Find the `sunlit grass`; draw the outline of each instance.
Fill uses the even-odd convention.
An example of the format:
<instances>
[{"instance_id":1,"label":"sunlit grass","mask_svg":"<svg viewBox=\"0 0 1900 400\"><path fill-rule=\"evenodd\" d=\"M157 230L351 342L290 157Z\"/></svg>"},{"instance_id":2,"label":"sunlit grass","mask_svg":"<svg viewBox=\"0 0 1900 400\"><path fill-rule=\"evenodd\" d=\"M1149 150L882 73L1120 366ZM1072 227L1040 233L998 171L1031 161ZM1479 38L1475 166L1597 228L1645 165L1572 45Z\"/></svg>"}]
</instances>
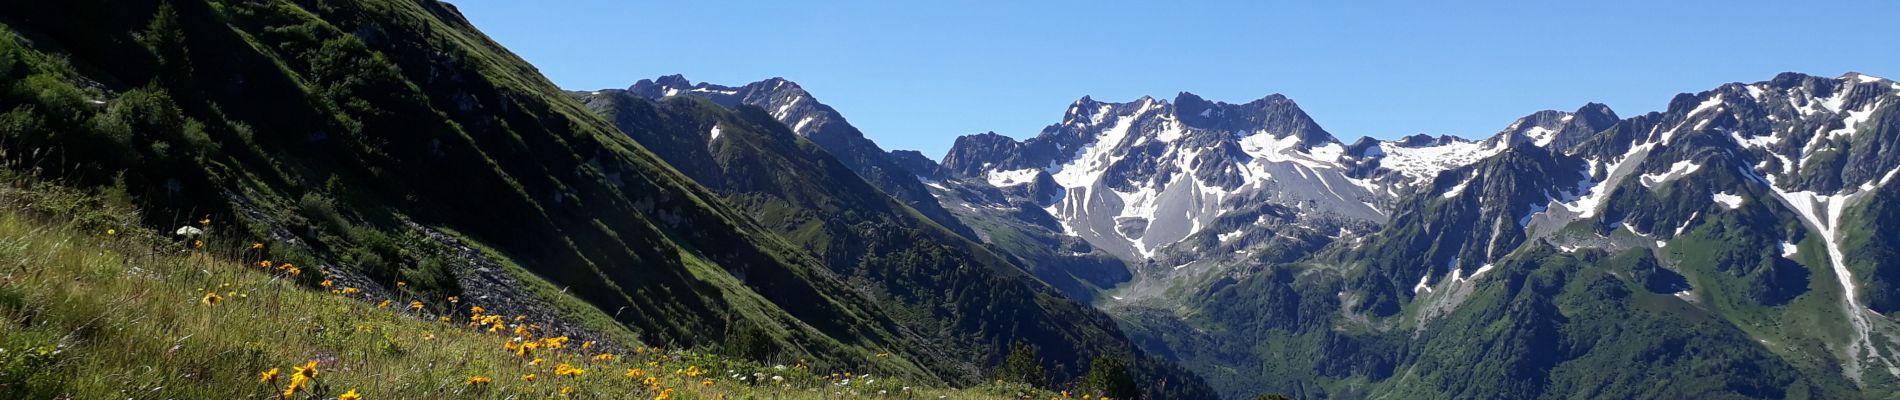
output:
<instances>
[{"instance_id":1,"label":"sunlit grass","mask_svg":"<svg viewBox=\"0 0 1900 400\"><path fill-rule=\"evenodd\" d=\"M108 226L17 205L33 203L35 194L13 190L0 194L0 240L0 384L0 398L381 399L456 398L593 398L774 399L876 397L913 398L1045 398L1062 396L1015 385L989 385L963 390L913 387L900 380L845 371L814 371L804 365L759 365L686 350L631 345L621 352L605 351L606 346L538 334L543 323L524 316L496 315L457 303L433 304L398 287L393 298L367 298L364 291L309 277L313 268L271 261L272 245L218 237L216 221L189 221L206 232L201 246L196 238L179 240L137 226Z\"/></svg>"}]
</instances>

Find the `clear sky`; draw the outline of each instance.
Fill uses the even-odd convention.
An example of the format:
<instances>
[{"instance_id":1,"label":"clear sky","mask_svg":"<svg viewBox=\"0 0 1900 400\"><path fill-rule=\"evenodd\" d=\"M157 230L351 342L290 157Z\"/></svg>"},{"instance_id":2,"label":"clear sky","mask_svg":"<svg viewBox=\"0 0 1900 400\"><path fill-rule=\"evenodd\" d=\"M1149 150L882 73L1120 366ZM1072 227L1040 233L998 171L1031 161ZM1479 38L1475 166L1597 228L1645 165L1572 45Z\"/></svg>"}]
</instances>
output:
<instances>
[{"instance_id":1,"label":"clear sky","mask_svg":"<svg viewBox=\"0 0 1900 400\"><path fill-rule=\"evenodd\" d=\"M811 1L451 0L482 30L534 64L564 89L625 88L640 79L678 73L692 80L737 85L780 75L797 82L888 149L915 149L939 158L956 136L990 130L1023 139L1058 121L1067 105L1085 94L1104 101L1126 101L1146 95L1169 99L1182 90L1213 100L1240 103L1275 93L1286 94L1341 140L1425 133L1479 137L1495 133L1516 118L1541 109L1573 110L1587 101L1606 103L1624 117L1662 109L1675 93L1709 90L1725 82L1766 80L1785 70L1833 77L1849 71L1900 79L1900 0L1781 1L1181 1Z\"/></svg>"}]
</instances>

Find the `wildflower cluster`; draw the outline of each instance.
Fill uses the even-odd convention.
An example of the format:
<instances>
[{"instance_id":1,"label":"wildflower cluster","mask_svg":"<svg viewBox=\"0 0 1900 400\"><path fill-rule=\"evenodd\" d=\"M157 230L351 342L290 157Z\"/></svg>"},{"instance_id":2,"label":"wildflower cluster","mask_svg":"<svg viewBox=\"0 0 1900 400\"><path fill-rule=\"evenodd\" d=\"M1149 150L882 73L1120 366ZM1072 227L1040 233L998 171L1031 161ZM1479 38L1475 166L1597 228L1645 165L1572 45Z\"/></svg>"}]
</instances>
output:
<instances>
[{"instance_id":1,"label":"wildflower cluster","mask_svg":"<svg viewBox=\"0 0 1900 400\"><path fill-rule=\"evenodd\" d=\"M791 366L764 367L689 351L640 346L624 348L562 335L528 315L505 314L466 302L459 296L445 297L441 315L421 315L432 311L431 303L415 296L409 282L393 281L391 295L362 295L369 292L354 286L343 276L327 276L314 284L326 293L368 303L367 312L392 312L440 322L449 330L428 330L400 336L376 335L384 341L432 341L437 344L409 344L425 346L458 343L466 336L493 338L503 352L496 356L514 360L515 364L488 365L456 373L462 385L449 387L457 394L491 393L506 396L589 396L590 390L617 397L665 399L690 398L726 398L737 392L753 399L764 393L822 392L826 397L874 396L909 392L909 388L880 382L869 374L815 374L802 360ZM365 395L354 388L346 390L318 383L320 361L307 361L300 364L257 370L253 376L260 389L282 399L339 399L360 400ZM270 275L273 280L295 278L304 272L296 265L271 259L268 245L257 241L244 250L244 257L232 268ZM199 302L208 307L243 298L243 291L224 286L199 288ZM386 327L373 321L352 321L345 334L369 333ZM892 356L879 352L878 359ZM348 360L338 365L357 365ZM466 332L454 332L458 326Z\"/></svg>"}]
</instances>

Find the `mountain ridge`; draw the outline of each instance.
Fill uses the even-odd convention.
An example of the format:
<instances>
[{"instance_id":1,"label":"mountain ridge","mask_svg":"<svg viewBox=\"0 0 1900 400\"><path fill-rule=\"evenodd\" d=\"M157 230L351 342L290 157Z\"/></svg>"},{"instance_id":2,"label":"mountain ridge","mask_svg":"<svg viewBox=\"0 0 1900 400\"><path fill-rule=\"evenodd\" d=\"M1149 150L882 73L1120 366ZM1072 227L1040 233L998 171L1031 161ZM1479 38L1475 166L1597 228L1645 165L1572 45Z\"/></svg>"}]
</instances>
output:
<instances>
[{"instance_id":1,"label":"mountain ridge","mask_svg":"<svg viewBox=\"0 0 1900 400\"><path fill-rule=\"evenodd\" d=\"M1020 141L992 133L960 137L942 165L963 179L1005 189L1070 171L1080 156L1050 149L1117 146L1090 173L1133 176L1105 184L1065 181L1057 191L1109 191L1124 200L1146 200L1144 187L1163 192L1187 183L1198 190L1236 187L1220 173L1247 169L1254 160L1205 156L1240 154L1296 165L1290 173L1243 175L1240 181L1305 179L1339 170L1344 181L1364 189L1349 197L1381 211L1344 224L1307 202L1248 201L1259 196L1220 197L1209 221L1209 210L1187 211L1193 232L1155 248L1116 252L1136 273L1129 282L1100 292L1115 300L1102 303L1157 354L1166 354L1203 372L1230 397L1277 389L1306 396L1368 396L1342 384L1357 379L1384 380L1418 358L1389 359L1365 353L1411 347L1413 342L1376 333L1392 329L1421 335L1445 329L1494 302L1475 294L1516 280L1548 261L1559 284L1608 271L1613 279L1596 281L1593 291L1621 284L1691 308L1651 317L1730 318L1742 331L1714 324L1660 335L1696 340L1805 344L1778 351L1818 357L1789 359L1753 352L1748 362L1797 377L1803 395L1844 390L1880 393L1890 390L1894 350L1879 338L1896 335L1885 291L1894 267L1878 256L1895 254L1877 226L1839 217L1850 215L1890 216L1892 207L1880 202L1900 167L1900 152L1893 151L1900 83L1854 72L1831 78L1785 72L1768 81L1726 84L1709 91L1677 95L1667 109L1624 118L1600 103L1586 103L1574 111L1534 111L1482 140L1419 135L1310 146L1259 141L1251 148L1228 145L1245 140L1184 140L1197 125L1233 128L1192 113L1162 111L1160 121L1082 141L1049 134L1063 127L1104 123L1081 108L1100 104L1085 96L1042 135ZM1269 376L1299 376L1299 386L1259 385L1221 371L1234 365L1304 358L1279 350L1258 352L1260 359L1233 359L1253 342L1340 343L1329 354L1370 363L1336 371L1324 359L1261 370ZM1170 217L1167 213L1131 214L1114 206L1098 211L1039 201L1034 194L1051 190L1008 191L1019 201L1040 203L1065 224L1065 234L1101 214L1121 222ZM1538 292L1527 306L1561 299L1618 307L1649 295L1596 297L1565 285ZM1390 383L1367 386L1378 393L1438 397L1461 393L1431 391L1467 385L1440 380L1440 388ZM1145 98L1101 109L1122 117L1166 109ZM1792 319L1829 327L1835 334L1757 328ZM1238 334L1235 328L1263 321L1288 333ZM1080 236L1097 246L1114 247L1125 238L1083 231ZM1553 387L1539 384L1510 389L1520 397L1536 397ZM1467 372L1492 367L1485 361L1435 366ZM1511 378L1526 384L1571 376L1538 373ZM1097 225L1093 232L1142 233L1123 224ZM1255 302L1272 313L1238 313L1233 304ZM1574 360L1539 360L1548 367L1595 360L1586 352ZM1708 245L1728 241L1740 249L1782 249L1708 252ZM1369 330L1359 334L1327 333L1327 321L1349 331ZM1635 338L1619 338L1611 346L1647 346ZM1546 328L1601 329L1566 321ZM1311 296L1337 292L1337 301L1317 302ZM1184 121L1189 133L1174 132L1171 121ZM1751 396L1793 396L1796 392L1760 392ZM1564 334L1535 333L1555 340Z\"/></svg>"}]
</instances>

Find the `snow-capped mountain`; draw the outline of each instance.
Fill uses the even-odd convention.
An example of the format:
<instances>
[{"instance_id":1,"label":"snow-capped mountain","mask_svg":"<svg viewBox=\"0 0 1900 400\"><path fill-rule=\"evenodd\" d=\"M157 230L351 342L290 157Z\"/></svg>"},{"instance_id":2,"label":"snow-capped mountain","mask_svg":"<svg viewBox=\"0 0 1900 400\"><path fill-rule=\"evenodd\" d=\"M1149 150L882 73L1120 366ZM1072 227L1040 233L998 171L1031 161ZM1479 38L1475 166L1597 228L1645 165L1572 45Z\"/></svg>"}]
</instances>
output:
<instances>
[{"instance_id":1,"label":"snow-capped mountain","mask_svg":"<svg viewBox=\"0 0 1900 400\"><path fill-rule=\"evenodd\" d=\"M1666 110L1621 119L1594 103L1572 113L1538 111L1482 142L1420 135L1389 142L1359 141L1344 151L1356 178L1384 182L1419 179L1389 202L1387 220L1367 234L1335 239L1294 263L1251 263L1183 285L1187 305L1167 304L1202 322L1189 329L1166 330L1175 336L1207 331L1287 332L1213 337L1280 366L1309 350L1248 350L1257 342L1343 341L1340 326L1390 332L1356 336L1404 348L1339 346L1290 369L1262 371L1270 376L1337 367L1335 359L1368 360L1359 369L1399 364L1399 370L1442 371L1383 383L1385 392L1453 398L1461 390L1567 390L1564 381L1663 373L1676 363L1718 355L1745 368L1777 371L1783 382L1763 388L1733 387L1753 397L1840 396L1835 390L1886 392L1900 371L1900 324L1893 320L1900 298L1900 155L1900 83L1857 73L1831 78L1786 73L1766 82L1729 84L1703 93L1677 95ZM1544 372L1506 378L1496 386L1472 384L1466 377L1496 370L1494 365L1543 365ZM1607 355L1627 367L1586 378L1565 372ZM1431 163L1404 162L1397 153L1430 149L1477 160L1438 158ZM1611 354L1646 354L1634 364ZM1488 356L1498 354L1561 354L1550 357ZM1704 374L1683 380L1721 380L1725 376ZM1279 305L1276 312L1258 312L1256 304ZM1696 343L1729 343L1716 350ZM1561 343L1592 343L1579 349ZM1781 389L1812 384L1816 389Z\"/></svg>"},{"instance_id":2,"label":"snow-capped mountain","mask_svg":"<svg viewBox=\"0 0 1900 400\"><path fill-rule=\"evenodd\" d=\"M1383 223L1388 218L1383 204L1442 170L1476 162L1504 145L1449 139L1438 141L1362 141L1350 147L1339 142L1286 97L1275 95L1243 104L1208 101L1190 93L1182 93L1172 102L1145 97L1128 103L1099 102L1086 97L1071 105L1060 123L1045 128L1040 135L1022 142L992 133L960 137L944 159L943 167L953 174L986 181L998 188L1040 184L1054 190L1031 190L1046 197L1032 197L1063 223L1065 231L1129 260L1155 259L1157 252L1214 225L1221 216L1236 212L1252 213L1269 204L1290 209L1313 229L1330 235Z\"/></svg>"}]
</instances>

